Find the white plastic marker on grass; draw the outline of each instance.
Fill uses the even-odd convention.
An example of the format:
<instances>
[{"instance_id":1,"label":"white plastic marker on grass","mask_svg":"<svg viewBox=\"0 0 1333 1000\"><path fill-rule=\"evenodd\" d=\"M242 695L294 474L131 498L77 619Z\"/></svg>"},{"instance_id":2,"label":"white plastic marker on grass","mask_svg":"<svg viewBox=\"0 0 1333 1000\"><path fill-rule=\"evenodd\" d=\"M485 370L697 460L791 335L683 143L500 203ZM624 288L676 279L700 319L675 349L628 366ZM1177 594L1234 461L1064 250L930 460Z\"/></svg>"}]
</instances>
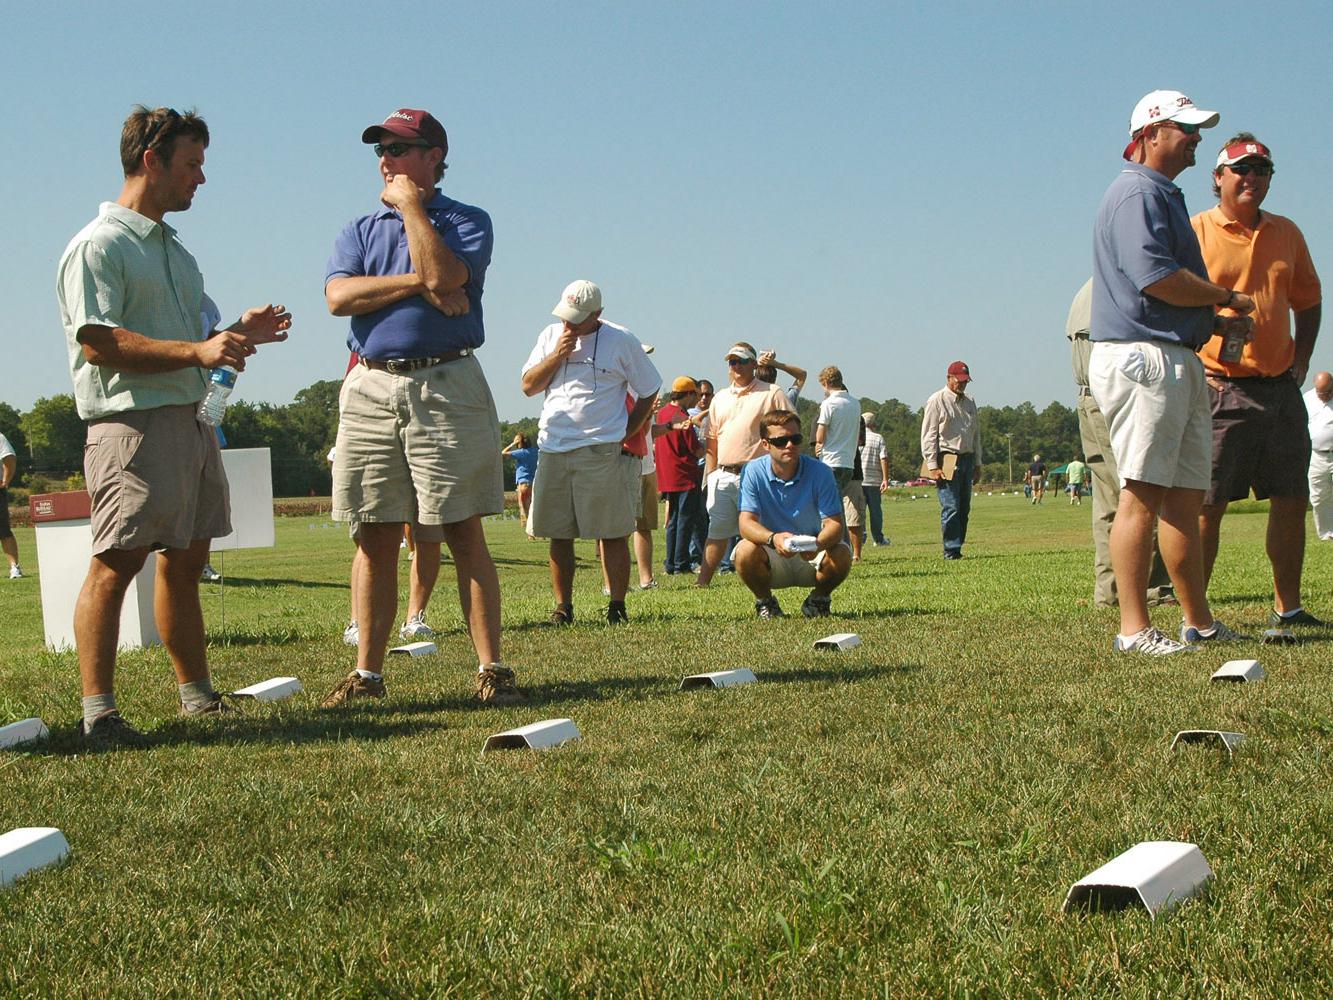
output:
<instances>
[{"instance_id":1,"label":"white plastic marker on grass","mask_svg":"<svg viewBox=\"0 0 1333 1000\"><path fill-rule=\"evenodd\" d=\"M55 828L36 827L15 829L0 836L0 889L25 874L61 861L69 854L69 846L61 831Z\"/></svg>"},{"instance_id":2,"label":"white plastic marker on grass","mask_svg":"<svg viewBox=\"0 0 1333 1000\"><path fill-rule=\"evenodd\" d=\"M418 657L437 653L437 647L435 643L427 641L420 641L391 648L389 652L393 654L400 654Z\"/></svg>"},{"instance_id":3,"label":"white plastic marker on grass","mask_svg":"<svg viewBox=\"0 0 1333 1000\"><path fill-rule=\"evenodd\" d=\"M1269 645L1294 645L1298 643L1297 637L1291 628L1269 628L1263 633L1262 644Z\"/></svg>"},{"instance_id":4,"label":"white plastic marker on grass","mask_svg":"<svg viewBox=\"0 0 1333 1000\"><path fill-rule=\"evenodd\" d=\"M837 633L815 641L813 648L817 650L843 651L858 647L861 643L859 635L851 633Z\"/></svg>"},{"instance_id":5,"label":"white plastic marker on grass","mask_svg":"<svg viewBox=\"0 0 1333 1000\"><path fill-rule=\"evenodd\" d=\"M50 733L40 718L29 718L0 727L0 749L18 746L48 738Z\"/></svg>"},{"instance_id":6,"label":"white plastic marker on grass","mask_svg":"<svg viewBox=\"0 0 1333 1000\"><path fill-rule=\"evenodd\" d=\"M1265 676L1265 672L1257 660L1248 659L1227 661L1210 677L1214 681L1239 682L1253 682L1263 680Z\"/></svg>"},{"instance_id":7,"label":"white plastic marker on grass","mask_svg":"<svg viewBox=\"0 0 1333 1000\"><path fill-rule=\"evenodd\" d=\"M1219 745L1227 750L1229 756L1234 754L1234 749L1245 739L1244 734L1240 733L1214 730L1187 730L1176 733L1170 748L1175 751L1179 746L1187 744L1210 743Z\"/></svg>"},{"instance_id":8,"label":"white plastic marker on grass","mask_svg":"<svg viewBox=\"0 0 1333 1000\"><path fill-rule=\"evenodd\" d=\"M1065 913L1077 908L1093 910L1117 909L1142 905L1154 919L1159 912L1195 894L1212 876L1212 871L1197 845L1181 842L1141 842L1071 886L1062 908Z\"/></svg>"},{"instance_id":9,"label":"white plastic marker on grass","mask_svg":"<svg viewBox=\"0 0 1333 1000\"><path fill-rule=\"evenodd\" d=\"M707 687L717 689L756 683L757 679L756 675L746 667L730 670L698 674L685 677L681 682L680 690L689 690Z\"/></svg>"},{"instance_id":10,"label":"white plastic marker on grass","mask_svg":"<svg viewBox=\"0 0 1333 1000\"><path fill-rule=\"evenodd\" d=\"M242 688L232 692L234 697L249 698L261 701L272 702L285 699L304 689L296 677L276 677L271 679Z\"/></svg>"},{"instance_id":11,"label":"white plastic marker on grass","mask_svg":"<svg viewBox=\"0 0 1333 1000\"><path fill-rule=\"evenodd\" d=\"M579 731L571 719L563 718L542 721L506 731L493 735L487 739L482 751L483 755L489 750L508 749L547 749L582 737Z\"/></svg>"}]
</instances>

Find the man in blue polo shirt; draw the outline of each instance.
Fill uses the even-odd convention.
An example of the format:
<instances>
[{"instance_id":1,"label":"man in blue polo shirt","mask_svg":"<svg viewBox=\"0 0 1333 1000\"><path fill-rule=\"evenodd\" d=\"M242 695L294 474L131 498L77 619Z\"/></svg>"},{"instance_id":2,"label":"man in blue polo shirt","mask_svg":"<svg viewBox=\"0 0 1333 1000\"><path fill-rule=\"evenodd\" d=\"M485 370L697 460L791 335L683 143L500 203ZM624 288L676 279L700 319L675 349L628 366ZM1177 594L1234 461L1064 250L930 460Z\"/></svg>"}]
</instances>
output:
<instances>
[{"instance_id":1,"label":"man in blue polo shirt","mask_svg":"<svg viewBox=\"0 0 1333 1000\"><path fill-rule=\"evenodd\" d=\"M492 396L474 351L483 344L482 290L493 246L488 213L444 196L438 187L446 168L447 136L441 124L427 111L404 108L362 131L362 143L373 145L381 176L380 209L349 223L338 237L326 270L326 299L332 315L352 317L347 345L360 358L343 383L334 467L334 518L348 522L363 557L356 561L359 635L356 669L324 700L326 707L386 693L382 672L389 632L396 618L398 551L404 523L413 523L423 540L443 540L449 546L457 572L462 609L479 662L475 697L489 705L521 702L512 671L500 662L500 583L483 534L481 517L503 511L503 487L498 420Z\"/></svg>"},{"instance_id":2,"label":"man in blue polo shirt","mask_svg":"<svg viewBox=\"0 0 1333 1000\"><path fill-rule=\"evenodd\" d=\"M810 619L830 614L830 594L847 576L851 566L851 552L846 542L842 499L831 468L814 458L801 454L802 433L799 418L791 411L771 410L760 419L761 442L767 454L745 464L740 482L739 523L742 539L737 545L733 557L738 575L756 596L756 615L763 620L785 617L772 590L795 586L813 587L801 606L802 613ZM813 548L805 548L796 540L802 536L815 538Z\"/></svg>"},{"instance_id":3,"label":"man in blue polo shirt","mask_svg":"<svg viewBox=\"0 0 1333 1000\"><path fill-rule=\"evenodd\" d=\"M1111 529L1110 546L1122 621L1114 649L1163 656L1192 648L1194 643L1243 638L1213 618L1205 593L1198 515L1211 478L1211 415L1204 372L1195 351L1213 335L1215 306L1224 306L1239 315L1254 310L1250 297L1210 282L1176 176L1194 163L1201 129L1216 126L1219 114L1198 109L1186 95L1175 91L1153 91L1140 101L1131 115L1130 142L1122 154L1128 162L1102 198L1094 232L1094 270L1089 377L1092 394L1106 418L1122 485L1118 509ZM1184 615L1178 642L1151 626L1146 600L1154 527L1161 518L1157 537Z\"/></svg>"}]
</instances>

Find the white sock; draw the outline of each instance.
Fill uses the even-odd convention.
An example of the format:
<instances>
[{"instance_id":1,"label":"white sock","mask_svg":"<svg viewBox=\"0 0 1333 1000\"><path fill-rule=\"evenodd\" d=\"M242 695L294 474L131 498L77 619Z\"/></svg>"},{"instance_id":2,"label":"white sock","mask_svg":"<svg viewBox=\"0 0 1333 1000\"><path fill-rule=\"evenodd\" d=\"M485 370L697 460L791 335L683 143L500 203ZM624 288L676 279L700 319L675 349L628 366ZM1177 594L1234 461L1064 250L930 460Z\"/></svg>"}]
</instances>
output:
<instances>
[{"instance_id":1,"label":"white sock","mask_svg":"<svg viewBox=\"0 0 1333 1000\"><path fill-rule=\"evenodd\" d=\"M1280 618L1287 619L1294 617L1303 611L1303 606L1297 606L1297 607L1286 612L1277 612Z\"/></svg>"},{"instance_id":2,"label":"white sock","mask_svg":"<svg viewBox=\"0 0 1333 1000\"><path fill-rule=\"evenodd\" d=\"M357 667L356 672L362 679L373 680L378 680L382 679L382 674L372 672L358 668Z\"/></svg>"}]
</instances>

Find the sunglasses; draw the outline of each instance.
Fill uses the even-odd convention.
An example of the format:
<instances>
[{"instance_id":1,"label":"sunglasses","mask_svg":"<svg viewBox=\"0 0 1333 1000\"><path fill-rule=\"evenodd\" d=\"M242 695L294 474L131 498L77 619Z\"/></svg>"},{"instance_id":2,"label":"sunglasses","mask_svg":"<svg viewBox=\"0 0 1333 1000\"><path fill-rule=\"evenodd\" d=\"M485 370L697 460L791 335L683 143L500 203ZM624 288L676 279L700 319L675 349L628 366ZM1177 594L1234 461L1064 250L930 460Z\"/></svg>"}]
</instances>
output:
<instances>
[{"instance_id":1,"label":"sunglasses","mask_svg":"<svg viewBox=\"0 0 1333 1000\"><path fill-rule=\"evenodd\" d=\"M1173 120L1167 120L1160 123L1161 126L1173 128L1187 135L1196 135L1200 130L1199 124L1184 123Z\"/></svg>"},{"instance_id":2,"label":"sunglasses","mask_svg":"<svg viewBox=\"0 0 1333 1000\"><path fill-rule=\"evenodd\" d=\"M749 359L727 358L729 367L740 367L748 365L755 364L755 360Z\"/></svg>"},{"instance_id":3,"label":"sunglasses","mask_svg":"<svg viewBox=\"0 0 1333 1000\"><path fill-rule=\"evenodd\" d=\"M396 158L405 155L409 149L418 148L429 148L429 144L422 142L394 142L389 144L376 143L372 147L374 154L377 158L387 155Z\"/></svg>"},{"instance_id":4,"label":"sunglasses","mask_svg":"<svg viewBox=\"0 0 1333 1000\"><path fill-rule=\"evenodd\" d=\"M1235 175L1243 177L1253 173L1259 177L1270 177L1273 173L1274 169L1271 164L1244 164L1228 165L1227 169Z\"/></svg>"},{"instance_id":5,"label":"sunglasses","mask_svg":"<svg viewBox=\"0 0 1333 1000\"><path fill-rule=\"evenodd\" d=\"M779 448L786 448L789 444L800 445L803 441L803 435L799 433L788 435L780 435L767 437L764 439L767 444Z\"/></svg>"}]
</instances>

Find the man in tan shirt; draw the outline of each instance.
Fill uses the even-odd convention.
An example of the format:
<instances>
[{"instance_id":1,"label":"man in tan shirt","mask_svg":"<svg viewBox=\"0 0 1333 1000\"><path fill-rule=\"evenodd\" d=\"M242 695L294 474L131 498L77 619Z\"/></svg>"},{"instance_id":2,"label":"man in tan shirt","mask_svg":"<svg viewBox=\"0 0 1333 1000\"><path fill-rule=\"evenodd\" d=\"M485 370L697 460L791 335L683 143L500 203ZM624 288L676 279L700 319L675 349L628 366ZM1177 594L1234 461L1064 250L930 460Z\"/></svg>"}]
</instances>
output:
<instances>
[{"instance_id":1,"label":"man in tan shirt","mask_svg":"<svg viewBox=\"0 0 1333 1000\"><path fill-rule=\"evenodd\" d=\"M948 366L946 387L931 396L924 407L921 436L921 449L927 476L936 482L941 514L944 558L949 560L961 559L968 521L973 483L979 481L981 473L981 438L975 402L965 394L971 376L968 366L960 360ZM946 456L952 456L953 472L945 472Z\"/></svg>"},{"instance_id":2,"label":"man in tan shirt","mask_svg":"<svg viewBox=\"0 0 1333 1000\"><path fill-rule=\"evenodd\" d=\"M717 393L710 407L705 468L705 488L709 518L708 537L697 585L706 588L716 572L730 539L739 535L739 494L740 474L745 463L764 454L760 426L762 416L771 410L791 410L786 393L775 385L756 379L757 353L751 344L739 341L725 355L729 368L730 386Z\"/></svg>"}]
</instances>

